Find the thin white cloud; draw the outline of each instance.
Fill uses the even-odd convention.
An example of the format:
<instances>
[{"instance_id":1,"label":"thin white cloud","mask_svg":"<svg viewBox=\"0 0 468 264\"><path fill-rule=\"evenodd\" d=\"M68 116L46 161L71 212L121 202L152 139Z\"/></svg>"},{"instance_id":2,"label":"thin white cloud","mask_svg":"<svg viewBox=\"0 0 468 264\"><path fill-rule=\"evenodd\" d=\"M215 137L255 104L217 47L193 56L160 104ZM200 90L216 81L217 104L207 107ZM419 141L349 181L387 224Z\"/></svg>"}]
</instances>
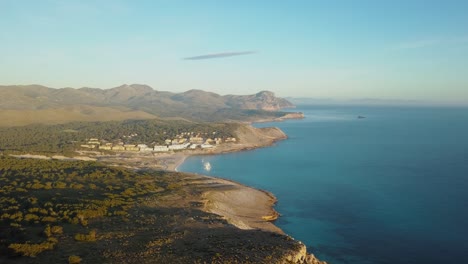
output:
<instances>
[{"instance_id":1,"label":"thin white cloud","mask_svg":"<svg viewBox=\"0 0 468 264\"><path fill-rule=\"evenodd\" d=\"M206 54L194 56L183 58L185 60L198 60L213 59L229 57L235 56L248 55L258 53L255 51L241 51L237 52L228 52L216 53Z\"/></svg>"}]
</instances>

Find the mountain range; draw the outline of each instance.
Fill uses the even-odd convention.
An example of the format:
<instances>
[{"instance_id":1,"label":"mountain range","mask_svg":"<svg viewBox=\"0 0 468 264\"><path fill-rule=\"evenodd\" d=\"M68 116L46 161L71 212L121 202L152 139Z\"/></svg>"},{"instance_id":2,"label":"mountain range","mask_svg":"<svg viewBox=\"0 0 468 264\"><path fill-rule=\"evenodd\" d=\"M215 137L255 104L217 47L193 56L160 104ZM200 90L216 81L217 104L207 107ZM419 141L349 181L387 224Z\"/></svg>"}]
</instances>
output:
<instances>
[{"instance_id":1,"label":"mountain range","mask_svg":"<svg viewBox=\"0 0 468 264\"><path fill-rule=\"evenodd\" d=\"M277 111L286 108L291 108L295 106L285 99L276 97L272 92L264 91L251 95L221 95L200 90L191 90L181 93L175 93L155 90L147 85L134 84L130 85L122 85L111 89L83 88L79 89L69 88L54 89L39 85L22 85L0 86L0 125L8 126L13 125L24 125L34 123L62 123L72 121L99 121L133 119L166 118L181 118L196 121L249 121L262 118L279 117L285 114Z\"/></svg>"}]
</instances>

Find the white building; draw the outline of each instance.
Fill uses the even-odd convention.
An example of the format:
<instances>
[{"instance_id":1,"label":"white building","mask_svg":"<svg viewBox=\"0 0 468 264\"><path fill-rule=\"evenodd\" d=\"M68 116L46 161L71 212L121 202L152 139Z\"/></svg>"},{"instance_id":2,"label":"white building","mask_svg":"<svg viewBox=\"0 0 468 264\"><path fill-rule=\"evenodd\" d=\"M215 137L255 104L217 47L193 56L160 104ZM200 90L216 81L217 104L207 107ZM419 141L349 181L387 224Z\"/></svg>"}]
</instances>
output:
<instances>
[{"instance_id":1,"label":"white building","mask_svg":"<svg viewBox=\"0 0 468 264\"><path fill-rule=\"evenodd\" d=\"M214 146L210 144L202 144L201 147L202 149L213 148Z\"/></svg>"},{"instance_id":2,"label":"white building","mask_svg":"<svg viewBox=\"0 0 468 264\"><path fill-rule=\"evenodd\" d=\"M225 139L225 141L226 143L231 142L236 142L237 141L236 138L232 137L229 137Z\"/></svg>"},{"instance_id":3,"label":"white building","mask_svg":"<svg viewBox=\"0 0 468 264\"><path fill-rule=\"evenodd\" d=\"M153 148L148 147L146 144L138 144L138 146L140 150L140 152L149 152L153 151Z\"/></svg>"},{"instance_id":4,"label":"white building","mask_svg":"<svg viewBox=\"0 0 468 264\"><path fill-rule=\"evenodd\" d=\"M169 148L167 146L163 145L155 145L154 147L154 151L157 152L165 152L169 151Z\"/></svg>"},{"instance_id":5,"label":"white building","mask_svg":"<svg viewBox=\"0 0 468 264\"><path fill-rule=\"evenodd\" d=\"M170 145L169 148L171 150L179 150L186 149L190 144L191 143L186 143L184 144L180 144Z\"/></svg>"}]
</instances>

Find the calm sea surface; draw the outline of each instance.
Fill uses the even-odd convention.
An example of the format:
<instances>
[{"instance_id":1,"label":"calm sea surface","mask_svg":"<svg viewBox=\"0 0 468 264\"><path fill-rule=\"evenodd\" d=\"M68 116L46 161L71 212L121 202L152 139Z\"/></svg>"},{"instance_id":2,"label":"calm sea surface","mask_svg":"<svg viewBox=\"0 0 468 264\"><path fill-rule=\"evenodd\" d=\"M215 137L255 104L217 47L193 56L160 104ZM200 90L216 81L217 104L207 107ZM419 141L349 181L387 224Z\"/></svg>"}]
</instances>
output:
<instances>
[{"instance_id":1,"label":"calm sea surface","mask_svg":"<svg viewBox=\"0 0 468 264\"><path fill-rule=\"evenodd\" d=\"M250 186L271 191L279 200L276 208L283 216L275 223L291 236L304 242L316 256L331 263L468 263L468 108L340 107L320 107L302 106L299 110L305 112L305 120L293 120L280 123L260 124L256 126L277 126L290 136L288 140L278 142L275 146L251 151L215 156L191 157L179 167L180 171L193 172L231 179ZM206 161L211 163L211 171L206 171L203 165ZM356 119L360 114L366 119Z\"/></svg>"}]
</instances>

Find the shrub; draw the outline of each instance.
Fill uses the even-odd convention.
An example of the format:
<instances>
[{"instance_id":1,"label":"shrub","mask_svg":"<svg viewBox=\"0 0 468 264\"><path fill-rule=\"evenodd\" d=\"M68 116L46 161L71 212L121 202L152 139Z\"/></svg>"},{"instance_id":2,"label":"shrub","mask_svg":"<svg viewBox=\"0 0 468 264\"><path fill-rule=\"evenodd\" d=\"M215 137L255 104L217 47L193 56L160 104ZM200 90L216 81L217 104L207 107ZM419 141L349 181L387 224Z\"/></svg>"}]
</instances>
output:
<instances>
[{"instance_id":1,"label":"shrub","mask_svg":"<svg viewBox=\"0 0 468 264\"><path fill-rule=\"evenodd\" d=\"M88 235L84 234L76 234L74 238L75 238L75 240L79 241L92 242L96 241L96 232L95 230L91 230Z\"/></svg>"},{"instance_id":2,"label":"shrub","mask_svg":"<svg viewBox=\"0 0 468 264\"><path fill-rule=\"evenodd\" d=\"M39 216L38 216L34 214L26 214L24 218L24 220L29 221L36 221L40 219Z\"/></svg>"},{"instance_id":3,"label":"shrub","mask_svg":"<svg viewBox=\"0 0 468 264\"><path fill-rule=\"evenodd\" d=\"M53 234L63 234L63 227L59 226L52 226L51 231Z\"/></svg>"},{"instance_id":4,"label":"shrub","mask_svg":"<svg viewBox=\"0 0 468 264\"><path fill-rule=\"evenodd\" d=\"M8 249L9 248L12 249L15 253L20 254L24 256L34 257L38 255L40 253L46 250L52 250L55 244L55 243L47 241L39 244L31 244L27 243L21 244L17 243L9 245Z\"/></svg>"},{"instance_id":5,"label":"shrub","mask_svg":"<svg viewBox=\"0 0 468 264\"><path fill-rule=\"evenodd\" d=\"M43 222L56 222L57 220L57 218L48 216L44 217L40 220Z\"/></svg>"},{"instance_id":6,"label":"shrub","mask_svg":"<svg viewBox=\"0 0 468 264\"><path fill-rule=\"evenodd\" d=\"M69 256L68 261L69 264L77 264L81 263L81 259L82 260L79 256L73 255L71 256Z\"/></svg>"},{"instance_id":7,"label":"shrub","mask_svg":"<svg viewBox=\"0 0 468 264\"><path fill-rule=\"evenodd\" d=\"M47 225L44 231L45 236L47 237L51 237L52 235L52 233L50 225Z\"/></svg>"}]
</instances>

